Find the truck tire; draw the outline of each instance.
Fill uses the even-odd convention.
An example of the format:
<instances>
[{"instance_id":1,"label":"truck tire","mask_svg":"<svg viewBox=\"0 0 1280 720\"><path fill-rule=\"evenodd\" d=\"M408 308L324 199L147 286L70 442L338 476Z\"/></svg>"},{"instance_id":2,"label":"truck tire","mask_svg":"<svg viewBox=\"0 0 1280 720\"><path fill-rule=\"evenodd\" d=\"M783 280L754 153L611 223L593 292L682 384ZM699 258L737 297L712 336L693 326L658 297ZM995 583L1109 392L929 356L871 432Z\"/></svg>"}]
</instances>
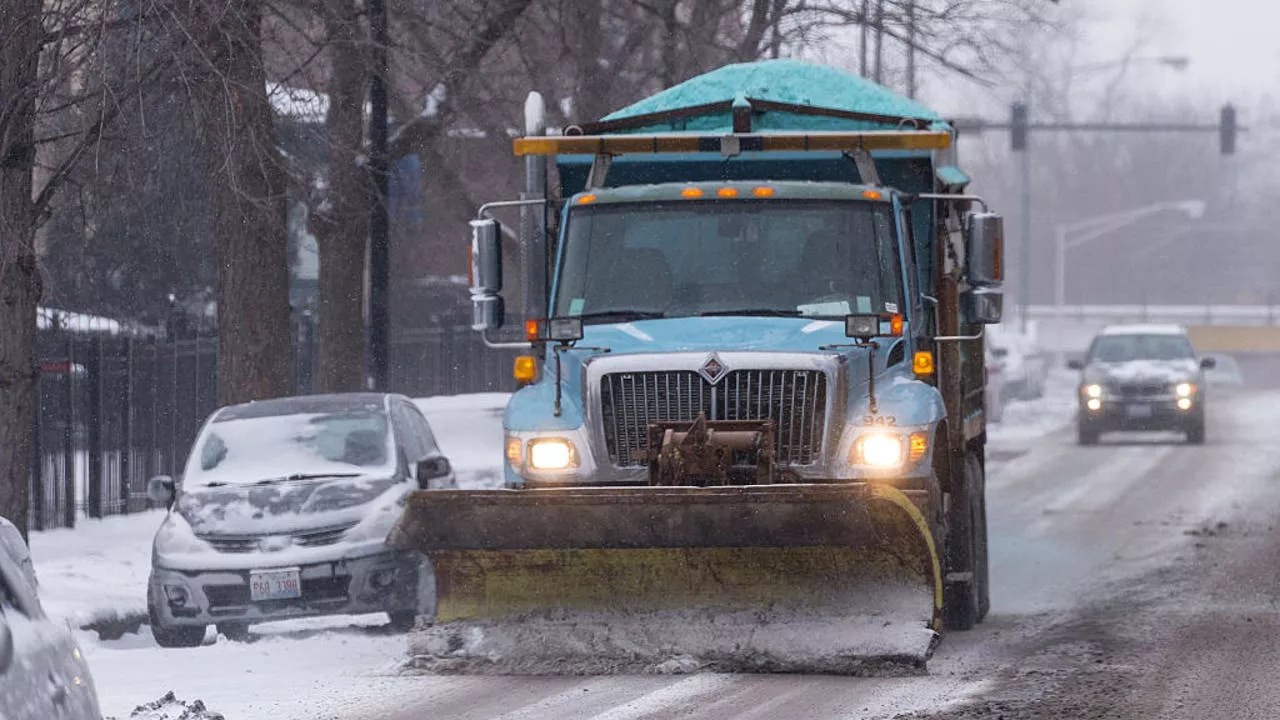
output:
<instances>
[{"instance_id":1,"label":"truck tire","mask_svg":"<svg viewBox=\"0 0 1280 720\"><path fill-rule=\"evenodd\" d=\"M983 476L981 463L975 455L967 454L963 461L963 482L959 492L953 492L948 519L947 577L960 576L960 579L946 581L944 587L944 625L949 630L963 631L972 629L982 620L989 606L986 529L986 519L983 494Z\"/></svg>"}]
</instances>

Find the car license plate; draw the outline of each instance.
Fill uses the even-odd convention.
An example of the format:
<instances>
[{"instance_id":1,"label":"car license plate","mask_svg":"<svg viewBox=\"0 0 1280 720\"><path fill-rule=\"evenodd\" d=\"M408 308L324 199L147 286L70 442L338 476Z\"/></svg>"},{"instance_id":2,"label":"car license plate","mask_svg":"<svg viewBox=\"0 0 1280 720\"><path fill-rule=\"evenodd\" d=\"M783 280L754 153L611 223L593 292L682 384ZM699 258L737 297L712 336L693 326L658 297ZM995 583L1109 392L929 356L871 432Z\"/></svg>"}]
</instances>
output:
<instances>
[{"instance_id":1,"label":"car license plate","mask_svg":"<svg viewBox=\"0 0 1280 720\"><path fill-rule=\"evenodd\" d=\"M250 576L250 589L251 601L255 602L299 598L301 594L300 573L298 568L263 571L251 571Z\"/></svg>"},{"instance_id":2,"label":"car license plate","mask_svg":"<svg viewBox=\"0 0 1280 720\"><path fill-rule=\"evenodd\" d=\"M1128 418L1146 418L1151 417L1152 413L1151 405L1141 404L1137 404L1135 405L1129 405L1127 409Z\"/></svg>"}]
</instances>

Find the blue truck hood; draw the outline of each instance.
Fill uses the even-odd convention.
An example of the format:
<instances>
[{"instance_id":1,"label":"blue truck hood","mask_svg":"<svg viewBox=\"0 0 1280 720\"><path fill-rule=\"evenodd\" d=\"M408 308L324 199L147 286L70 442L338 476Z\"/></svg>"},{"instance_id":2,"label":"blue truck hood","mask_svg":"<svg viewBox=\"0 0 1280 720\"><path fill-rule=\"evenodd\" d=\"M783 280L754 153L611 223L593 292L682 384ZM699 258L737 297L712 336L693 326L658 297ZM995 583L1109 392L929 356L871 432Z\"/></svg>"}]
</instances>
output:
<instances>
[{"instance_id":1,"label":"blue truck hood","mask_svg":"<svg viewBox=\"0 0 1280 720\"><path fill-rule=\"evenodd\" d=\"M746 317L718 317L710 318L675 318L587 326L579 348L562 354L562 413L558 418L549 412L554 402L554 363L547 361L540 381L519 391L508 405L505 421L508 430L568 430L583 425L582 398L583 361L600 354L589 347L609 348L608 356L680 352L819 352L821 346L849 343L842 321L794 318ZM917 401L921 384L912 377L909 360L885 369L886 357L894 342L886 340L876 352L877 396L883 408L893 404L896 396L904 399L898 417L901 424L940 416L940 404ZM859 406L866 395L868 350L849 347L831 351L847 358L851 408Z\"/></svg>"}]
</instances>

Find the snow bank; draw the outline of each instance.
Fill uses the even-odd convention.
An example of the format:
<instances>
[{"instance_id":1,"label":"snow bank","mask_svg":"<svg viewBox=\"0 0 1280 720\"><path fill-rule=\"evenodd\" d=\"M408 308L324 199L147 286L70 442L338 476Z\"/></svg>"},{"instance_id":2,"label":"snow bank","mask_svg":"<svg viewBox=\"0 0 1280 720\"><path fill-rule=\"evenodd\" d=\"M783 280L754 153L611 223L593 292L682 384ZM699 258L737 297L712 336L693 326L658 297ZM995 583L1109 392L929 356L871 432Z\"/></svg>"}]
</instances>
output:
<instances>
[{"instance_id":1,"label":"snow bank","mask_svg":"<svg viewBox=\"0 0 1280 720\"><path fill-rule=\"evenodd\" d=\"M429 420L438 443L454 467L461 489L484 489L501 487L503 479L504 436L503 429L503 417L510 393L478 393L462 395L429 397L417 399L416 403Z\"/></svg>"},{"instance_id":2,"label":"snow bank","mask_svg":"<svg viewBox=\"0 0 1280 720\"><path fill-rule=\"evenodd\" d=\"M97 520L80 519L75 529L61 529L31 533L31 552L40 586L39 592L46 611L55 618L69 620L76 628L111 621L139 621L146 616L146 591L150 565L151 541L165 514L162 509Z\"/></svg>"},{"instance_id":3,"label":"snow bank","mask_svg":"<svg viewBox=\"0 0 1280 720\"><path fill-rule=\"evenodd\" d=\"M1048 375L1043 396L1032 400L1008 401L1004 407L1002 421L988 427L988 438L994 445L1011 444L1039 438L1065 427L1073 421L1077 406L1076 391L1079 374L1065 369L1052 369Z\"/></svg>"}]
</instances>

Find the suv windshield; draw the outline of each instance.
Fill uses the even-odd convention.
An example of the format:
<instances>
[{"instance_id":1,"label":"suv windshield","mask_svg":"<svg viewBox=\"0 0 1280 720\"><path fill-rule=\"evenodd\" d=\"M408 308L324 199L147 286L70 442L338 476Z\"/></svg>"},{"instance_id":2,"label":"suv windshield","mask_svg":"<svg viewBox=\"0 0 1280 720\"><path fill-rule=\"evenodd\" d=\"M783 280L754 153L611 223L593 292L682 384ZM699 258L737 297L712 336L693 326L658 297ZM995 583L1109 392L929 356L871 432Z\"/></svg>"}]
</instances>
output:
<instances>
[{"instance_id":1,"label":"suv windshield","mask_svg":"<svg viewBox=\"0 0 1280 720\"><path fill-rule=\"evenodd\" d=\"M185 486L191 487L258 483L296 476L337 476L394 473L395 467L390 446L389 424L384 413L361 410L216 419L208 425L188 461L183 480Z\"/></svg>"},{"instance_id":2,"label":"suv windshield","mask_svg":"<svg viewBox=\"0 0 1280 720\"><path fill-rule=\"evenodd\" d=\"M901 268L888 204L857 201L685 201L576 207L570 213L554 314L613 322L635 319L713 314L774 315L839 318L851 313L897 313L902 303Z\"/></svg>"},{"instance_id":3,"label":"suv windshield","mask_svg":"<svg viewBox=\"0 0 1280 720\"><path fill-rule=\"evenodd\" d=\"M1164 361L1194 358L1194 351L1189 341L1185 336L1173 334L1135 334L1131 335L1103 335L1095 340L1088 357L1092 362L1113 363L1137 360L1159 360Z\"/></svg>"}]
</instances>

